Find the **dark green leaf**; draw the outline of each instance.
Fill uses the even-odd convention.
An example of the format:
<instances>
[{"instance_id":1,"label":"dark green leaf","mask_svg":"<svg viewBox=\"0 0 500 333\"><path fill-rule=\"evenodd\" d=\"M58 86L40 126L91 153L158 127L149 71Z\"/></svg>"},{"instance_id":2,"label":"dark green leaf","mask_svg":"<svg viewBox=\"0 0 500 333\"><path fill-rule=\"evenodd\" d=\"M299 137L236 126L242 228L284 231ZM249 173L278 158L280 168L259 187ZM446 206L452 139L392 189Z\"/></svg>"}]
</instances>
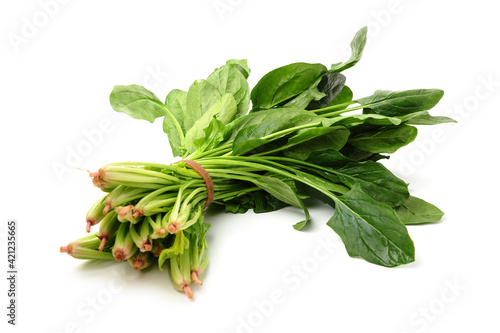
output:
<instances>
[{"instance_id":1,"label":"dark green leaf","mask_svg":"<svg viewBox=\"0 0 500 333\"><path fill-rule=\"evenodd\" d=\"M336 170L332 170L340 179L345 184L351 187L358 183L362 190L376 200L392 207L400 205L407 201L409 194L407 184L393 174L381 164L376 162L368 161L359 163L361 162L350 163L341 168Z\"/></svg>"},{"instance_id":2,"label":"dark green leaf","mask_svg":"<svg viewBox=\"0 0 500 333\"><path fill-rule=\"evenodd\" d=\"M302 134L297 135L297 142L299 138L304 142L283 151L284 155L288 157L300 160L306 160L312 152L329 149L340 150L345 144L349 137L349 131L344 127L340 126L330 127L328 131L323 127L316 129L312 129ZM320 134L325 133L327 134Z\"/></svg>"},{"instance_id":3,"label":"dark green leaf","mask_svg":"<svg viewBox=\"0 0 500 333\"><path fill-rule=\"evenodd\" d=\"M276 69L263 76L253 89L251 93L252 106L254 111L271 108L298 95L315 83L318 78L326 72L326 67L320 64L298 63L294 63Z\"/></svg>"},{"instance_id":4,"label":"dark green leaf","mask_svg":"<svg viewBox=\"0 0 500 333\"><path fill-rule=\"evenodd\" d=\"M317 123L318 125L327 121L323 118L319 117L312 113L299 108L276 108L271 110L266 110L250 114L238 119L231 127L232 131L231 138L234 138L233 145L233 154L240 155L250 151L258 147L289 134L282 131L302 125Z\"/></svg>"},{"instance_id":5,"label":"dark green leaf","mask_svg":"<svg viewBox=\"0 0 500 333\"><path fill-rule=\"evenodd\" d=\"M315 100L319 100L325 97L327 95L324 93L319 91L318 86L321 81L321 76L307 89L291 100L287 102L282 106L287 107L295 107L304 109L308 106L311 101Z\"/></svg>"},{"instance_id":6,"label":"dark green leaf","mask_svg":"<svg viewBox=\"0 0 500 333\"><path fill-rule=\"evenodd\" d=\"M414 140L417 134L417 130L415 127L406 125L400 125L399 127L383 129L376 131L365 132L349 138L349 143L358 149L374 153L393 153L398 149L408 144Z\"/></svg>"},{"instance_id":7,"label":"dark green leaf","mask_svg":"<svg viewBox=\"0 0 500 333\"><path fill-rule=\"evenodd\" d=\"M327 223L341 238L349 255L353 257L361 257L372 263L388 267L392 267L409 263L414 261L414 245L405 226L391 207L378 202L362 191L359 186L355 185L350 192L338 198L334 215Z\"/></svg>"},{"instance_id":8,"label":"dark green leaf","mask_svg":"<svg viewBox=\"0 0 500 333\"><path fill-rule=\"evenodd\" d=\"M343 90L346 79L345 76L339 73L325 73L322 77L317 87L319 91L325 94L324 98L318 99L311 99L310 103L307 105L306 109L313 110L323 108L329 105Z\"/></svg>"},{"instance_id":9,"label":"dark green leaf","mask_svg":"<svg viewBox=\"0 0 500 333\"><path fill-rule=\"evenodd\" d=\"M303 228L310 218L309 213L306 207L303 202L299 199L297 195L291 187L283 181L274 177L262 176L260 177L255 177L251 180L255 185L261 188L279 200L283 202L293 206L302 208L305 214L305 220L298 223L293 226L297 230Z\"/></svg>"},{"instance_id":10,"label":"dark green leaf","mask_svg":"<svg viewBox=\"0 0 500 333\"><path fill-rule=\"evenodd\" d=\"M396 213L404 224L408 225L430 223L436 222L440 221L444 213L440 209L433 205L421 199L416 197L410 196L406 202L402 205L395 208Z\"/></svg>"},{"instance_id":11,"label":"dark green leaf","mask_svg":"<svg viewBox=\"0 0 500 333\"><path fill-rule=\"evenodd\" d=\"M350 46L351 48L351 57L347 61L343 63L338 63L331 66L330 72L340 72L352 67L361 59L362 53L366 44L368 28L365 26L358 31L351 42Z\"/></svg>"},{"instance_id":12,"label":"dark green leaf","mask_svg":"<svg viewBox=\"0 0 500 333\"><path fill-rule=\"evenodd\" d=\"M341 110L346 109L349 105L353 98L353 93L351 89L347 86L344 85L340 93L334 98L332 102L327 105L327 107L337 106L339 107L335 109L337 110Z\"/></svg>"},{"instance_id":13,"label":"dark green leaf","mask_svg":"<svg viewBox=\"0 0 500 333\"><path fill-rule=\"evenodd\" d=\"M331 119L332 123L333 124L337 125L354 126L362 124L375 125L382 126L397 125L401 124L401 119L386 116L377 114L356 114L354 115L338 116Z\"/></svg>"},{"instance_id":14,"label":"dark green leaf","mask_svg":"<svg viewBox=\"0 0 500 333\"><path fill-rule=\"evenodd\" d=\"M393 117L394 116L403 116L415 112L428 110L434 107L440 100L443 96L444 92L438 89L418 89L414 90L400 91L395 92L384 90L378 90L371 96L356 100L357 102L365 107L364 113L375 113Z\"/></svg>"},{"instance_id":15,"label":"dark green leaf","mask_svg":"<svg viewBox=\"0 0 500 333\"><path fill-rule=\"evenodd\" d=\"M338 151L333 149L327 149L323 150L316 150L311 152L305 161L309 163L315 164L320 166L331 167L335 168L343 166L350 162L355 162L355 160L347 157Z\"/></svg>"},{"instance_id":16,"label":"dark green leaf","mask_svg":"<svg viewBox=\"0 0 500 333\"><path fill-rule=\"evenodd\" d=\"M442 116L432 116L426 111L421 111L398 117L402 120L403 123L411 125L434 125L444 123L451 123L449 122L457 123L454 119L448 117Z\"/></svg>"}]
</instances>

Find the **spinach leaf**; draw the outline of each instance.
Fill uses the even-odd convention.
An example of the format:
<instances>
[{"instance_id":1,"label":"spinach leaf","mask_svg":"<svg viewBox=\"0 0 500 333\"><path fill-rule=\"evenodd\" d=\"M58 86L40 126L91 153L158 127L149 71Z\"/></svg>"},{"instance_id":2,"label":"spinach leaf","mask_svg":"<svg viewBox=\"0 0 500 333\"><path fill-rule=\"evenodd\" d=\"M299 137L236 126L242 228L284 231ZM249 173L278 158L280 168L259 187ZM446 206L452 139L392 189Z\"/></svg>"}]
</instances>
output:
<instances>
[{"instance_id":1,"label":"spinach leaf","mask_svg":"<svg viewBox=\"0 0 500 333\"><path fill-rule=\"evenodd\" d=\"M438 89L417 89L415 90L410 90L393 92L386 90L377 90L373 95L357 100L364 108L363 113L375 113L388 116L403 116L415 112L428 110L434 107L440 100L443 96L444 92Z\"/></svg>"},{"instance_id":2,"label":"spinach leaf","mask_svg":"<svg viewBox=\"0 0 500 333\"><path fill-rule=\"evenodd\" d=\"M287 102L282 106L287 107L296 107L305 109L310 102L314 100L319 100L325 97L326 94L318 90L318 86L323 78L320 77L307 89L291 100Z\"/></svg>"},{"instance_id":3,"label":"spinach leaf","mask_svg":"<svg viewBox=\"0 0 500 333\"><path fill-rule=\"evenodd\" d=\"M418 111L420 112L415 112L407 115L398 117L403 123L411 125L434 125L444 123L457 122L453 119L448 117L442 116L432 116L426 111Z\"/></svg>"},{"instance_id":4,"label":"spinach leaf","mask_svg":"<svg viewBox=\"0 0 500 333\"><path fill-rule=\"evenodd\" d=\"M302 208L305 214L305 220L297 223L293 226L297 230L302 229L310 219L310 216L308 211L302 200L299 199L297 195L290 186L283 181L277 178L273 177L265 176L255 177L251 180L255 185L261 188L279 200L290 205L297 207Z\"/></svg>"},{"instance_id":5,"label":"spinach leaf","mask_svg":"<svg viewBox=\"0 0 500 333\"><path fill-rule=\"evenodd\" d=\"M359 185L355 185L348 193L337 198L335 212L333 216L327 223L341 238L349 255L353 257L361 257L372 263L388 267L392 267L413 262L415 253L414 245L405 226L401 221L392 208L382 203L378 202L362 191Z\"/></svg>"},{"instance_id":6,"label":"spinach leaf","mask_svg":"<svg viewBox=\"0 0 500 333\"><path fill-rule=\"evenodd\" d=\"M323 64L294 63L276 69L263 76L251 91L252 111L257 111L274 107L298 95L315 83L318 78L326 72L326 68Z\"/></svg>"},{"instance_id":7,"label":"spinach leaf","mask_svg":"<svg viewBox=\"0 0 500 333\"><path fill-rule=\"evenodd\" d=\"M351 48L351 56L346 62L342 63L338 63L331 66L330 72L341 72L347 69L352 67L361 59L362 53L366 44L367 38L367 34L368 30L366 26L358 31L351 42L350 46Z\"/></svg>"},{"instance_id":8,"label":"spinach leaf","mask_svg":"<svg viewBox=\"0 0 500 333\"><path fill-rule=\"evenodd\" d=\"M227 64L217 69L207 77L207 81L215 88L216 88L220 95L227 93L232 94L237 104L237 113L236 117L239 117L248 111L250 103L250 91L248 83L246 79L237 67L229 64Z\"/></svg>"},{"instance_id":9,"label":"spinach leaf","mask_svg":"<svg viewBox=\"0 0 500 333\"><path fill-rule=\"evenodd\" d=\"M338 125L353 126L363 124L383 126L396 125L401 124L402 120L398 118L394 117L390 117L382 115L376 114L355 114L357 115L339 116L332 118L332 124Z\"/></svg>"},{"instance_id":10,"label":"spinach leaf","mask_svg":"<svg viewBox=\"0 0 500 333\"><path fill-rule=\"evenodd\" d=\"M250 68L248 67L247 60L245 59L239 60L235 59L231 59L227 61L226 64L235 66L241 73L245 78L246 79L247 79L250 73Z\"/></svg>"},{"instance_id":11,"label":"spinach leaf","mask_svg":"<svg viewBox=\"0 0 500 333\"><path fill-rule=\"evenodd\" d=\"M181 126L182 129L185 134L184 125L184 119L186 107L187 92L178 89L174 89L169 92L166 98L165 103L166 108L171 112L174 117Z\"/></svg>"},{"instance_id":12,"label":"spinach leaf","mask_svg":"<svg viewBox=\"0 0 500 333\"><path fill-rule=\"evenodd\" d=\"M318 126L323 123L327 123L328 121L312 113L302 109L294 108L274 108L276 109L262 111L250 114L238 119L235 123L230 126L232 132L231 137L233 139L233 155L240 155L267 143L285 136L291 134L285 130L294 128L301 125L311 124L311 127Z\"/></svg>"},{"instance_id":13,"label":"spinach leaf","mask_svg":"<svg viewBox=\"0 0 500 333\"><path fill-rule=\"evenodd\" d=\"M315 98L310 100L310 102L305 108L309 110L313 110L323 108L327 106L343 91L345 82L346 80L345 76L339 73L327 73L322 76L321 80L317 86L317 89L325 95L323 98L319 99Z\"/></svg>"},{"instance_id":14,"label":"spinach leaf","mask_svg":"<svg viewBox=\"0 0 500 333\"><path fill-rule=\"evenodd\" d=\"M373 161L368 161L364 162L356 162L350 163L338 169L332 171L345 185L352 187L357 183L363 191L377 201L388 205L392 207L398 206L406 202L409 196L408 188L406 183L397 177L381 164ZM331 180L336 181L334 177L329 177Z\"/></svg>"},{"instance_id":15,"label":"spinach leaf","mask_svg":"<svg viewBox=\"0 0 500 333\"><path fill-rule=\"evenodd\" d=\"M301 136L303 142L283 151L285 156L299 160L306 160L310 155L312 153L316 151L329 149L338 150L344 146L349 137L349 132L345 127L339 126L323 128L312 129L302 135Z\"/></svg>"},{"instance_id":16,"label":"spinach leaf","mask_svg":"<svg viewBox=\"0 0 500 333\"><path fill-rule=\"evenodd\" d=\"M140 85L127 85L129 86L116 85L110 95L110 101L111 105L115 111L122 112L136 119L142 119L153 123L156 118L165 116L164 104L156 97L156 95Z\"/></svg>"},{"instance_id":17,"label":"spinach leaf","mask_svg":"<svg viewBox=\"0 0 500 333\"><path fill-rule=\"evenodd\" d=\"M113 109L119 112L123 112L134 118L146 120L152 123L156 118L164 116L163 125L163 131L167 134L172 151L174 156L181 156L184 149L184 133L182 125L183 115L181 111L177 108L170 110L151 92L143 87L138 85L131 85L127 86L115 86L110 96L110 102ZM178 97L182 99L182 93L174 92Z\"/></svg>"},{"instance_id":18,"label":"spinach leaf","mask_svg":"<svg viewBox=\"0 0 500 333\"><path fill-rule=\"evenodd\" d=\"M380 130L363 132L350 138L348 142L357 149L374 153L393 153L398 149L410 143L416 138L417 130L415 127L407 125L401 125L394 128L384 128Z\"/></svg>"},{"instance_id":19,"label":"spinach leaf","mask_svg":"<svg viewBox=\"0 0 500 333\"><path fill-rule=\"evenodd\" d=\"M404 224L408 225L430 223L436 222L440 221L444 213L438 208L422 199L412 196L410 196L404 204L395 208L396 213Z\"/></svg>"},{"instance_id":20,"label":"spinach leaf","mask_svg":"<svg viewBox=\"0 0 500 333\"><path fill-rule=\"evenodd\" d=\"M351 89L347 86L344 85L341 91L340 92L326 107L330 107L337 106L335 110L343 110L347 108L350 104L354 103L353 101L352 103L353 97L353 93Z\"/></svg>"},{"instance_id":21,"label":"spinach leaf","mask_svg":"<svg viewBox=\"0 0 500 333\"><path fill-rule=\"evenodd\" d=\"M212 149L218 146L224 140L225 130L225 125L214 116L207 127L203 130L205 135L198 138L193 141L196 151L201 152Z\"/></svg>"},{"instance_id":22,"label":"spinach leaf","mask_svg":"<svg viewBox=\"0 0 500 333\"><path fill-rule=\"evenodd\" d=\"M196 80L189 88L186 99L186 105L184 123L184 128L187 132L200 117L215 103L221 98L221 95L215 87L206 80Z\"/></svg>"},{"instance_id":23,"label":"spinach leaf","mask_svg":"<svg viewBox=\"0 0 500 333\"><path fill-rule=\"evenodd\" d=\"M323 150L315 150L310 153L307 157L305 161L309 163L315 164L321 166L336 168L344 166L350 162L355 162L356 160L347 157L337 150L333 149L327 149Z\"/></svg>"},{"instance_id":24,"label":"spinach leaf","mask_svg":"<svg viewBox=\"0 0 500 333\"><path fill-rule=\"evenodd\" d=\"M222 96L220 100L212 105L193 125L186 133L185 141L187 152L190 153L196 151L196 142L200 147L204 145L198 139L206 137L203 130L208 127L214 118L221 122L224 126L233 120L237 112L237 106L232 94L227 93Z\"/></svg>"}]
</instances>

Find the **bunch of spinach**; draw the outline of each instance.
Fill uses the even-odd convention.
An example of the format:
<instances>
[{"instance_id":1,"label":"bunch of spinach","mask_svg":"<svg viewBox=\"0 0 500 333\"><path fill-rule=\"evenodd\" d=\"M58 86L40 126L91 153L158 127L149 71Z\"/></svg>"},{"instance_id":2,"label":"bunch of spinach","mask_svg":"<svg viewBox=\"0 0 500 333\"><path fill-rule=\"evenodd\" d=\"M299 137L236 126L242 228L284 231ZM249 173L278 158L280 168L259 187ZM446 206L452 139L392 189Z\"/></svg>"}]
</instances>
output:
<instances>
[{"instance_id":1,"label":"bunch of spinach","mask_svg":"<svg viewBox=\"0 0 500 333\"><path fill-rule=\"evenodd\" d=\"M334 208L333 216L327 223L341 238L350 257L361 257L374 264L391 267L412 262L415 258L415 248L405 225L438 222L443 214L436 206L410 195L407 184L388 170L380 161L415 139L417 134L416 125L433 125L455 121L449 118L430 115L428 111L444 96L440 89L421 89L402 91L376 90L372 96L355 99L342 72L360 61L366 42L367 28L359 30L351 43L352 55L347 61L327 67L321 64L295 63L275 69L263 76L251 90L247 81L250 71L246 60L231 60L211 73L206 79L197 80L185 91L177 89L170 91L163 102L153 93L139 85L115 86L110 96L111 105L116 111L125 113L134 118L152 122L163 117L163 130L167 134L173 155L181 158L180 163L169 165L138 162L118 163L106 166L91 175L96 186L109 193L94 205L87 217L88 228L102 221L100 231L84 256L67 246L63 251L85 259L102 256L106 251L112 251L114 260L133 258L157 248L156 257L161 268L165 261L169 260L171 280L178 289L190 293L189 284L196 281L206 262L205 258L207 225L201 213L207 202L207 192L212 192L214 204L225 206L226 212L241 213L251 209L257 213L273 211L290 205L304 210L305 219L293 225L299 231L311 220L306 204L311 199L320 200ZM203 182L203 174L193 171L187 161L193 161L211 180L210 186ZM114 211L117 217L105 220Z\"/></svg>"}]
</instances>

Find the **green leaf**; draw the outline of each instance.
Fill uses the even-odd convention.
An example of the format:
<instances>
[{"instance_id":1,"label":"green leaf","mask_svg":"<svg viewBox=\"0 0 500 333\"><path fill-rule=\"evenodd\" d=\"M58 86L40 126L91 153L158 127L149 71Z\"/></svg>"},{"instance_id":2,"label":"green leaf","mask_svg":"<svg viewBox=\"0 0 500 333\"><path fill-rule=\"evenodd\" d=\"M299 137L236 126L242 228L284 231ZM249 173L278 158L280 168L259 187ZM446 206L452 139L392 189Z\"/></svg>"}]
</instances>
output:
<instances>
[{"instance_id":1,"label":"green leaf","mask_svg":"<svg viewBox=\"0 0 500 333\"><path fill-rule=\"evenodd\" d=\"M184 125L184 120L186 105L187 92L175 89L170 91L166 98L165 105L170 112L172 116L166 116L163 121L163 130L168 136L173 156L182 156L185 150L183 138L180 132L185 133L183 123ZM179 126L181 129L179 132Z\"/></svg>"},{"instance_id":2,"label":"green leaf","mask_svg":"<svg viewBox=\"0 0 500 333\"><path fill-rule=\"evenodd\" d=\"M315 100L319 100L325 97L327 95L324 93L319 91L318 86L322 79L321 76L307 89L291 100L282 106L287 107L296 107L305 109L309 105L311 101Z\"/></svg>"},{"instance_id":3,"label":"green leaf","mask_svg":"<svg viewBox=\"0 0 500 333\"><path fill-rule=\"evenodd\" d=\"M317 126L328 121L312 113L302 109L294 108L277 108L270 110L266 110L249 114L244 117L237 119L236 123L232 126L233 150L233 155L239 155L243 154L272 141L290 134L285 130L294 128L298 126L317 123Z\"/></svg>"},{"instance_id":4,"label":"green leaf","mask_svg":"<svg viewBox=\"0 0 500 333\"><path fill-rule=\"evenodd\" d=\"M400 205L406 202L409 196L408 188L406 183L397 177L381 164L376 162L369 161L365 162L358 162L350 163L341 168L336 170L332 170L339 178L344 183L352 188L357 183L363 191L377 201L384 203L392 207Z\"/></svg>"},{"instance_id":5,"label":"green leaf","mask_svg":"<svg viewBox=\"0 0 500 333\"><path fill-rule=\"evenodd\" d=\"M333 149L327 149L323 150L315 150L310 153L305 161L309 163L315 164L320 166L331 167L336 168L341 167L351 162L355 162L355 160L347 157L338 151Z\"/></svg>"},{"instance_id":6,"label":"green leaf","mask_svg":"<svg viewBox=\"0 0 500 333\"><path fill-rule=\"evenodd\" d=\"M403 116L398 117L403 123L411 125L434 125L444 123L451 123L449 122L457 123L454 119L448 117L442 116L432 116L426 111L419 111L421 112L416 112Z\"/></svg>"},{"instance_id":7,"label":"green leaf","mask_svg":"<svg viewBox=\"0 0 500 333\"><path fill-rule=\"evenodd\" d=\"M351 89L347 86L344 85L341 91L340 92L326 107L339 106L335 109L337 110L341 110L346 109L349 105L353 98L353 93Z\"/></svg>"},{"instance_id":8,"label":"green leaf","mask_svg":"<svg viewBox=\"0 0 500 333\"><path fill-rule=\"evenodd\" d=\"M394 116L403 116L415 112L428 110L434 107L440 100L443 96L444 92L438 89L418 89L414 90L400 91L395 92L384 90L378 90L371 96L356 100L358 103L364 106L364 113L375 113L393 117Z\"/></svg>"},{"instance_id":9,"label":"green leaf","mask_svg":"<svg viewBox=\"0 0 500 333\"><path fill-rule=\"evenodd\" d=\"M187 92L177 89L173 89L168 94L165 101L165 105L183 129L184 134L185 133L184 126L184 119L186 110L186 106Z\"/></svg>"},{"instance_id":10,"label":"green leaf","mask_svg":"<svg viewBox=\"0 0 500 333\"><path fill-rule=\"evenodd\" d=\"M250 105L250 89L247 80L237 67L229 64L227 64L215 70L207 79L208 82L215 88L216 88L220 95L223 95L227 93L232 94L237 104L237 113L236 117L246 114Z\"/></svg>"},{"instance_id":11,"label":"green leaf","mask_svg":"<svg viewBox=\"0 0 500 333\"><path fill-rule=\"evenodd\" d=\"M414 245L405 226L391 207L378 202L362 191L359 185L355 185L348 193L337 198L335 212L333 216L327 223L341 238L349 255L353 257L361 257L372 263L388 267L392 267L413 262L415 253Z\"/></svg>"},{"instance_id":12,"label":"green leaf","mask_svg":"<svg viewBox=\"0 0 500 333\"><path fill-rule=\"evenodd\" d=\"M300 160L306 160L312 152L329 149L340 150L345 144L349 137L349 132L345 127L339 126L332 127L322 127L315 129L311 129L296 136L294 141L303 142L283 151L284 155L288 157Z\"/></svg>"},{"instance_id":13,"label":"green leaf","mask_svg":"<svg viewBox=\"0 0 500 333\"><path fill-rule=\"evenodd\" d=\"M310 219L309 213L306 207L302 201L298 197L291 187L283 181L274 177L264 176L251 178L253 183L279 200L290 205L297 207L302 208L305 214L306 219L294 225L294 229L298 230L302 229Z\"/></svg>"},{"instance_id":14,"label":"green leaf","mask_svg":"<svg viewBox=\"0 0 500 333\"><path fill-rule=\"evenodd\" d=\"M410 143L416 138L417 130L415 127L406 125L401 125L394 128L385 128L380 130L361 133L349 138L349 143L357 149L374 153L393 153L398 149Z\"/></svg>"},{"instance_id":15,"label":"green leaf","mask_svg":"<svg viewBox=\"0 0 500 333\"><path fill-rule=\"evenodd\" d=\"M156 95L140 85L127 85L129 86L116 85L110 95L110 101L111 105L115 111L122 112L136 119L142 119L153 123L156 118L164 116L166 114L163 108L162 109L163 103L155 96Z\"/></svg>"},{"instance_id":16,"label":"green leaf","mask_svg":"<svg viewBox=\"0 0 500 333\"><path fill-rule=\"evenodd\" d=\"M398 118L394 117L390 117L382 115L376 114L354 114L356 115L338 116L331 119L332 124L338 125L353 126L363 124L383 126L396 125L401 124L402 120Z\"/></svg>"},{"instance_id":17,"label":"green leaf","mask_svg":"<svg viewBox=\"0 0 500 333\"><path fill-rule=\"evenodd\" d=\"M412 196L410 196L406 202L402 205L395 208L396 213L404 224L409 225L429 223L439 222L444 214L439 208L438 208L422 199Z\"/></svg>"},{"instance_id":18,"label":"green leaf","mask_svg":"<svg viewBox=\"0 0 500 333\"><path fill-rule=\"evenodd\" d=\"M196 80L189 88L186 99L186 105L184 121L184 128L187 132L200 117L215 103L220 100L221 96L222 96L216 88L206 80Z\"/></svg>"},{"instance_id":19,"label":"green leaf","mask_svg":"<svg viewBox=\"0 0 500 333\"><path fill-rule=\"evenodd\" d=\"M195 150L201 152L212 149L218 146L224 139L225 132L225 128L224 124L215 117L210 121L209 126L203 130L205 134L204 136L194 140Z\"/></svg>"},{"instance_id":20,"label":"green leaf","mask_svg":"<svg viewBox=\"0 0 500 333\"><path fill-rule=\"evenodd\" d=\"M237 112L237 106L232 94L228 93L222 96L220 100L212 105L192 126L186 133L185 140L185 144L188 154L196 151L195 141L206 136L203 130L209 126L214 117L224 125L227 124L233 120Z\"/></svg>"},{"instance_id":21,"label":"green leaf","mask_svg":"<svg viewBox=\"0 0 500 333\"><path fill-rule=\"evenodd\" d=\"M347 69L352 67L361 59L364 48L366 44L367 38L367 34L368 30L366 26L358 31L351 42L350 46L351 48L351 57L347 61L343 63L338 63L331 66L330 72L341 72Z\"/></svg>"},{"instance_id":22,"label":"green leaf","mask_svg":"<svg viewBox=\"0 0 500 333\"><path fill-rule=\"evenodd\" d=\"M231 59L227 61L226 64L235 66L242 74L245 78L246 79L247 79L250 73L250 68L248 67L247 60L245 59L239 60L235 59Z\"/></svg>"},{"instance_id":23,"label":"green leaf","mask_svg":"<svg viewBox=\"0 0 500 333\"><path fill-rule=\"evenodd\" d=\"M309 110L313 110L323 108L327 106L343 91L345 82L346 80L345 76L339 73L326 73L322 76L321 80L317 86L318 91L325 95L321 99L315 98L310 100L310 102L305 108Z\"/></svg>"},{"instance_id":24,"label":"green leaf","mask_svg":"<svg viewBox=\"0 0 500 333\"><path fill-rule=\"evenodd\" d=\"M162 265L166 260L178 255L183 254L185 249L189 249L189 239L185 236L182 230L176 233L174 242L172 246L166 249L162 250L158 259L159 270L163 271Z\"/></svg>"},{"instance_id":25,"label":"green leaf","mask_svg":"<svg viewBox=\"0 0 500 333\"><path fill-rule=\"evenodd\" d=\"M251 98L253 107L252 111L256 111L265 109L269 109L298 95L315 83L318 78L326 72L326 67L320 64L298 63L294 63L276 69L264 75L251 91Z\"/></svg>"}]
</instances>

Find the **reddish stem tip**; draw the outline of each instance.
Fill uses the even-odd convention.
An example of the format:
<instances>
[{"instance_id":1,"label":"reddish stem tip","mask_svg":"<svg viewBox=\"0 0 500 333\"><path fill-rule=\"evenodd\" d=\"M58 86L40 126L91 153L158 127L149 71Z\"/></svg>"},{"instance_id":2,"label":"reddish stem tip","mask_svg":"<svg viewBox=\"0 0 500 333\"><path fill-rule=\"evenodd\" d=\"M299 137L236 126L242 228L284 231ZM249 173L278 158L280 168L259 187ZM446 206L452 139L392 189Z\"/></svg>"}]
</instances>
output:
<instances>
[{"instance_id":1,"label":"reddish stem tip","mask_svg":"<svg viewBox=\"0 0 500 333\"><path fill-rule=\"evenodd\" d=\"M169 232L173 234L177 232L179 228L176 222L172 222L167 228Z\"/></svg>"},{"instance_id":2,"label":"reddish stem tip","mask_svg":"<svg viewBox=\"0 0 500 333\"><path fill-rule=\"evenodd\" d=\"M91 229L91 227L93 224L93 222L88 220L87 219L86 232L89 233L90 233Z\"/></svg>"},{"instance_id":3,"label":"reddish stem tip","mask_svg":"<svg viewBox=\"0 0 500 333\"><path fill-rule=\"evenodd\" d=\"M67 246L61 246L60 249L60 253L68 253L69 255L69 247Z\"/></svg>"},{"instance_id":4,"label":"reddish stem tip","mask_svg":"<svg viewBox=\"0 0 500 333\"><path fill-rule=\"evenodd\" d=\"M113 252L113 256L114 256L116 262L121 262L125 260L125 255L123 251L124 250L117 250Z\"/></svg>"},{"instance_id":5,"label":"reddish stem tip","mask_svg":"<svg viewBox=\"0 0 500 333\"><path fill-rule=\"evenodd\" d=\"M98 177L100 176L100 172L99 171L95 172L90 172L88 169L87 172L88 172L90 177L95 178L93 177Z\"/></svg>"},{"instance_id":6,"label":"reddish stem tip","mask_svg":"<svg viewBox=\"0 0 500 333\"><path fill-rule=\"evenodd\" d=\"M107 237L102 237L101 240L101 242L98 249L102 252L105 246L108 239Z\"/></svg>"},{"instance_id":7,"label":"reddish stem tip","mask_svg":"<svg viewBox=\"0 0 500 333\"><path fill-rule=\"evenodd\" d=\"M182 287L182 290L185 292L189 299L192 299L193 297L193 293L190 287L190 285L186 285Z\"/></svg>"},{"instance_id":8,"label":"reddish stem tip","mask_svg":"<svg viewBox=\"0 0 500 333\"><path fill-rule=\"evenodd\" d=\"M144 267L145 263L143 260L134 260L133 264L133 268L135 271L139 271L140 270Z\"/></svg>"},{"instance_id":9,"label":"reddish stem tip","mask_svg":"<svg viewBox=\"0 0 500 333\"><path fill-rule=\"evenodd\" d=\"M192 280L199 285L203 285L203 283L198 277L198 273L196 271L192 271L191 276Z\"/></svg>"},{"instance_id":10,"label":"reddish stem tip","mask_svg":"<svg viewBox=\"0 0 500 333\"><path fill-rule=\"evenodd\" d=\"M106 215L112 207L111 206L108 202L107 204L106 202L105 207L103 210L103 214Z\"/></svg>"},{"instance_id":11,"label":"reddish stem tip","mask_svg":"<svg viewBox=\"0 0 500 333\"><path fill-rule=\"evenodd\" d=\"M143 252L147 252L152 250L152 244L148 243L144 243L141 247L140 251Z\"/></svg>"}]
</instances>

